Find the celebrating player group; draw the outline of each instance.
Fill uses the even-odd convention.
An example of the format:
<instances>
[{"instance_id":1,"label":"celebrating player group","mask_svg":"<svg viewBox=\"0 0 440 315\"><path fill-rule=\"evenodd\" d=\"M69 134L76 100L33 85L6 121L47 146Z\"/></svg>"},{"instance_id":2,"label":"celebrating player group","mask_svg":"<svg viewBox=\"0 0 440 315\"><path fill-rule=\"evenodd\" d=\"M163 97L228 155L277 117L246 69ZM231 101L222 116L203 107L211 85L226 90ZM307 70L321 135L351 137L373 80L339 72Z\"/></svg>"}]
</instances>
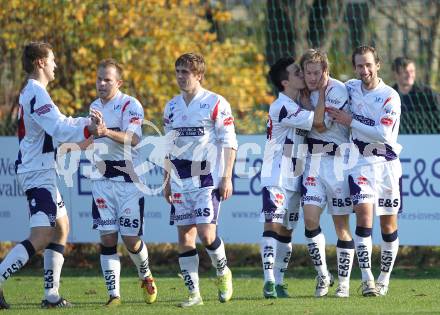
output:
<instances>
[{"instance_id":1,"label":"celebrating player group","mask_svg":"<svg viewBox=\"0 0 440 315\"><path fill-rule=\"evenodd\" d=\"M306 50L297 63L293 57L280 58L270 69L269 78L279 93L277 98L269 107L266 142L261 173L262 203L260 221L264 224L260 243L264 280L262 295L269 299L290 297L284 278L292 253L292 239L302 208L308 252L317 274L315 297L327 296L335 281L327 266L324 235L320 227L320 218L324 209L332 216L337 237L337 262L338 284L334 293L336 297L347 298L353 261L356 254L362 275L361 287L363 296L387 295L391 274L398 250L397 215L401 209L401 168L399 157L401 147L397 142L400 118L400 99L398 93L379 79L380 59L374 47L360 46L354 50L351 62L358 78L343 83L331 77L330 65L326 53L315 49ZM124 67L113 59L104 59L96 66L96 87L98 98L90 104L90 115L85 118L65 117L53 102L47 90L47 84L55 78L56 63L52 46L42 42L31 42L24 47L22 62L27 76L19 98L18 123L19 149L15 172L28 201L30 236L14 246L0 264L0 309L10 308L3 294L3 285L12 275L23 267L34 254L44 249L44 297L41 308L70 307L74 305L59 294L60 278L69 227L67 212L57 187L56 156L58 146L63 143L78 143L78 148L94 150L90 177L92 190L91 210L94 228L100 235L100 259L103 281L108 293L107 308L121 305L120 278L121 265L117 251L119 234L139 275L139 287L147 304L155 303L159 292L150 269L147 245L142 239L145 207L149 199L139 187L144 177L136 171L142 160L138 145L142 139L143 107L137 99L122 92ZM189 297L178 305L186 308L204 304L199 285L199 258L196 246L196 237L200 239L216 271L218 299L223 304L233 297L232 271L228 265L224 243L217 229L221 203L232 196L233 167L238 147L230 104L224 97L202 87L206 67L204 57L195 53L185 53L175 60L175 74L180 93L165 104L163 114L165 138L163 195L170 206L170 224L177 226L179 265ZM373 215L379 216L382 235L380 275L375 279L371 270ZM350 233L349 216L356 215L354 234Z\"/></svg>"}]
</instances>

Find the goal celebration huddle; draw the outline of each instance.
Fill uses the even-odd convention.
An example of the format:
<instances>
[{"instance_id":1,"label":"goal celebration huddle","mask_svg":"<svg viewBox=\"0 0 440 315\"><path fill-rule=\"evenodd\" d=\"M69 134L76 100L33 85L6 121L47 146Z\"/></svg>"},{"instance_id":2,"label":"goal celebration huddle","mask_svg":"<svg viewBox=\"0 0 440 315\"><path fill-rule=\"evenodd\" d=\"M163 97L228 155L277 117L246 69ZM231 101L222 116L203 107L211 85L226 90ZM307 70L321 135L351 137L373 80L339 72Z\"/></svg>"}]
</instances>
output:
<instances>
[{"instance_id":1,"label":"goal celebration huddle","mask_svg":"<svg viewBox=\"0 0 440 315\"><path fill-rule=\"evenodd\" d=\"M311 264L316 272L316 288L310 294L318 298L331 295L341 298L349 298L352 266L356 256L361 273L361 294L366 297L386 296L390 287L390 277L399 247L397 215L402 210L400 146L397 142L401 107L399 94L379 77L381 64L378 52L371 46L359 46L352 52L351 61L356 78L343 83L331 77L330 63L325 52L310 48L297 60L287 55L270 66L268 77L279 94L268 110L266 141L261 172L261 235L255 235L255 242L260 243L262 276L261 297L268 299L288 298L296 295L287 288L284 276L291 259L295 233L304 233ZM124 66L113 58L103 59L96 66L96 99L89 105L89 117L66 117L51 99L47 86L55 77L56 68L55 53L51 45L43 42L32 42L23 47L22 63L26 78L19 96L18 131L19 151L14 171L28 201L30 235L13 247L0 264L0 309L10 309L4 284L38 252L44 251L44 295L41 308L74 307L76 302L60 295L60 280L69 228L69 218L57 185L56 155L58 147L64 143L75 143L80 150L93 150L91 181L92 198L90 209L93 221L89 224L100 235L100 262L102 273L102 286L107 289L108 300L101 303L107 307L116 307L124 302L124 293L120 288L121 263L117 250L119 234L137 271L140 290L147 305L160 300L160 289L150 268L147 244L142 238L144 227L148 229L148 221L144 221L144 212L149 206L149 196L139 189L145 179L136 170L145 158L140 151L145 104L123 92ZM206 68L204 57L196 53L186 53L176 58L174 66L176 81L180 93L163 105L163 126L165 137L163 195L169 206L170 224L177 227L178 262L188 298L178 304L183 308L203 305L203 295L199 283L199 255L196 246L197 237L207 252L215 272L219 303L226 303L241 293L233 287L233 266L229 266L224 242L217 228L222 203L233 197L233 170L238 146L232 110L227 98L203 87ZM337 238L337 275L330 274L326 260L326 238L320 226L320 219L325 209L332 218ZM379 217L382 237L379 275L372 274L372 228L374 215ZM304 218L305 231L295 231L300 217ZM350 227L349 216L355 216L356 227Z\"/></svg>"}]
</instances>

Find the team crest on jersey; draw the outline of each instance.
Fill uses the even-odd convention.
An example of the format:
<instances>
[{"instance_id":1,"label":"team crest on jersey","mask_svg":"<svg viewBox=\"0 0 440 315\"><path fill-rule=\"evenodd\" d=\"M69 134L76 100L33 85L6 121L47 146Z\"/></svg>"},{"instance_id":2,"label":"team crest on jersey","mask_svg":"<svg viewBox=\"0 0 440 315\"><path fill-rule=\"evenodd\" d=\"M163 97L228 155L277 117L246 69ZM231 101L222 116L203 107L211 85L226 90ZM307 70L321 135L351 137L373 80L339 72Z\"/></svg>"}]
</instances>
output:
<instances>
[{"instance_id":1,"label":"team crest on jersey","mask_svg":"<svg viewBox=\"0 0 440 315\"><path fill-rule=\"evenodd\" d=\"M316 178L312 176L308 176L306 179L305 185L308 186L316 186Z\"/></svg>"},{"instance_id":2,"label":"team crest on jersey","mask_svg":"<svg viewBox=\"0 0 440 315\"><path fill-rule=\"evenodd\" d=\"M284 195L280 193L276 193L275 196L275 203L278 205L276 206L280 206L283 205L284 201Z\"/></svg>"},{"instance_id":3,"label":"team crest on jersey","mask_svg":"<svg viewBox=\"0 0 440 315\"><path fill-rule=\"evenodd\" d=\"M176 204L181 204L184 202L181 200L182 194L180 193L174 193L173 196L173 203Z\"/></svg>"},{"instance_id":4,"label":"team crest on jersey","mask_svg":"<svg viewBox=\"0 0 440 315\"><path fill-rule=\"evenodd\" d=\"M96 205L98 209L102 209L107 208L106 202L104 198L97 198L96 201Z\"/></svg>"},{"instance_id":5,"label":"team crest on jersey","mask_svg":"<svg viewBox=\"0 0 440 315\"><path fill-rule=\"evenodd\" d=\"M360 185L366 185L368 183L368 179L364 176L359 176L357 179L357 184Z\"/></svg>"}]
</instances>

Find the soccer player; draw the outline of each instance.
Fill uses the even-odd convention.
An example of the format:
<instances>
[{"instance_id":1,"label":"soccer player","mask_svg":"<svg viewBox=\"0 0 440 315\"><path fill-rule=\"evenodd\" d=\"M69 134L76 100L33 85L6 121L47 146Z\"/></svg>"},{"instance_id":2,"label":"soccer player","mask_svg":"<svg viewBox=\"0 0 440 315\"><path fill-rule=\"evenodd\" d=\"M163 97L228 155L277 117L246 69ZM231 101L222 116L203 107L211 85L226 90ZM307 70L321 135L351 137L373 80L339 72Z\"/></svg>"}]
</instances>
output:
<instances>
[{"instance_id":1,"label":"soccer player","mask_svg":"<svg viewBox=\"0 0 440 315\"><path fill-rule=\"evenodd\" d=\"M55 168L55 157L57 144L65 142L77 142L84 141L96 127L95 120L90 118L74 118L64 116L53 102L46 89L48 83L54 80L56 65L52 48L50 44L41 42L31 42L24 47L22 58L23 67L28 76L19 98L18 129L19 149L16 170L18 180L27 197L29 208L29 224L31 231L30 236L25 240L17 245L9 252L0 265L0 309L10 308L4 298L2 288L5 282L16 272L24 266L35 253L44 249L44 279L45 297L41 304L41 308L64 307L71 307L70 303L59 295L60 277L64 259L63 254L69 230L67 212L57 187L57 174Z\"/></svg>"},{"instance_id":2,"label":"soccer player","mask_svg":"<svg viewBox=\"0 0 440 315\"><path fill-rule=\"evenodd\" d=\"M132 260L136 266L145 302L149 304L154 303L157 297L157 288L149 267L147 246L140 237L143 233L144 207L145 203L143 195L136 185L140 181L133 168L140 163L136 146L142 137L142 125L144 114L142 106L138 100L131 96L122 93L119 89L123 83L123 68L115 59L105 59L99 63L97 71L96 86L99 98L92 102L90 108L101 113L102 122L97 129L97 136L94 140L95 154L93 164L99 172L99 176L92 176L92 187L93 203L92 207L93 223L93 228L100 232L101 246L101 253L100 258L102 271L109 296L106 306L116 306L121 303L120 294L120 275L121 265L117 252L118 234L120 234ZM124 150L130 152L130 160L124 154Z\"/></svg>"},{"instance_id":3,"label":"soccer player","mask_svg":"<svg viewBox=\"0 0 440 315\"><path fill-rule=\"evenodd\" d=\"M259 221L264 223L264 230L261 241L261 253L264 276L263 294L265 298L289 298L287 287L284 283L284 273L288 266L292 251L292 233L297 224L300 204L300 185L304 162L301 158L300 144L304 144L305 136L312 127L315 118L313 111L304 110L299 104L300 92L305 86L303 75L300 68L290 56L278 60L270 69L269 77L279 92L278 98L270 105L267 126L267 135L261 175L262 199L263 205Z\"/></svg>"},{"instance_id":4,"label":"soccer player","mask_svg":"<svg viewBox=\"0 0 440 315\"><path fill-rule=\"evenodd\" d=\"M237 143L234 126L234 121L229 103L221 96L202 87L205 70L205 62L203 56L193 53L187 53L180 56L175 63L176 80L181 92L166 104L163 119L166 134L176 136L169 150L165 178L164 196L171 205L170 224L177 224L178 238L179 262L185 285L189 291L189 299L181 303L180 307L189 307L204 304L200 294L198 270L199 258L196 249L196 237L198 236L210 257L217 274L218 300L225 303L230 300L233 292L231 272L227 265L224 243L217 233L217 226L221 201L228 199L232 194L232 171L237 148Z\"/></svg>"},{"instance_id":5,"label":"soccer player","mask_svg":"<svg viewBox=\"0 0 440 315\"><path fill-rule=\"evenodd\" d=\"M402 206L401 191L401 183L402 171L399 156L402 147L397 142L400 120L401 105L398 93L379 78L380 60L375 48L368 46L360 46L353 51L352 58L352 63L359 80L354 79L349 80L346 84L350 98L350 108L352 115L341 110L330 108L329 113L336 122L351 128L351 140L359 151L360 157L356 166L350 170L349 179L350 192L356 214L356 225L355 237L356 251L362 274L362 292L364 296L386 295L388 291L390 276L397 255L399 243L397 228L397 215ZM373 212L379 216L383 241L381 247L381 272L375 285L374 277L371 271L372 233Z\"/></svg>"},{"instance_id":6,"label":"soccer player","mask_svg":"<svg viewBox=\"0 0 440 315\"><path fill-rule=\"evenodd\" d=\"M337 245L337 263L339 283L336 293L336 297L348 297L350 276L354 254L354 243L349 228L349 215L352 211L347 178L348 174L337 175L335 171L335 155L342 155L337 149L340 144L349 142L349 132L347 127L333 123L326 113L322 124L312 128L307 137L309 155L307 159L305 172L303 177L302 202L304 211L305 233L307 241L308 251L318 275L315 293L316 297L326 296L334 281L327 268L325 249L325 237L320 228L320 217L325 206L332 216L338 238ZM341 82L328 76L329 64L327 56L324 52L310 48L301 58L300 64L304 74L306 85L310 93L311 102L314 107L321 105L319 115L325 106L348 111L348 94L345 85ZM315 115L318 115L318 110L315 110Z\"/></svg>"}]
</instances>

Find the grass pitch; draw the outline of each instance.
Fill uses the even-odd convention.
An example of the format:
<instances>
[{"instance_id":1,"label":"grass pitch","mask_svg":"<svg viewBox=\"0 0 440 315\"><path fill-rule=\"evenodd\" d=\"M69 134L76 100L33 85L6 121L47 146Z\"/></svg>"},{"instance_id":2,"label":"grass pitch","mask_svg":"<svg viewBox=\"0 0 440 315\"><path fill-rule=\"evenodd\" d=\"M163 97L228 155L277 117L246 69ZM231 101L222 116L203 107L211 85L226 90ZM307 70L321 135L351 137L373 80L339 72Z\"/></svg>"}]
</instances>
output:
<instances>
[{"instance_id":1,"label":"grass pitch","mask_svg":"<svg viewBox=\"0 0 440 315\"><path fill-rule=\"evenodd\" d=\"M292 298L288 299L267 300L262 298L262 272L258 269L231 268L234 274L234 296L231 302L224 304L218 302L213 273L201 274L201 291L205 305L189 309L177 308L177 304L186 298L186 290L177 273L166 270L160 271L154 270L158 288L158 302L149 306L143 302L136 275L130 266L123 266L121 284L122 305L116 308L108 309L101 306L108 300L103 280L98 270L63 270L61 294L75 305L73 309L63 309L43 310L38 307L43 294L41 270L33 269L26 269L13 277L5 285L5 296L12 309L3 312L7 314L65 314L227 314L373 314L440 314L440 271L433 269L426 270L398 269L393 273L389 294L385 297L365 298L357 290L360 284L360 276L358 272L353 272L349 299L338 299L334 297L335 285L327 297L318 299L313 297L315 283L313 270L309 268L292 268L286 278Z\"/></svg>"}]
</instances>

